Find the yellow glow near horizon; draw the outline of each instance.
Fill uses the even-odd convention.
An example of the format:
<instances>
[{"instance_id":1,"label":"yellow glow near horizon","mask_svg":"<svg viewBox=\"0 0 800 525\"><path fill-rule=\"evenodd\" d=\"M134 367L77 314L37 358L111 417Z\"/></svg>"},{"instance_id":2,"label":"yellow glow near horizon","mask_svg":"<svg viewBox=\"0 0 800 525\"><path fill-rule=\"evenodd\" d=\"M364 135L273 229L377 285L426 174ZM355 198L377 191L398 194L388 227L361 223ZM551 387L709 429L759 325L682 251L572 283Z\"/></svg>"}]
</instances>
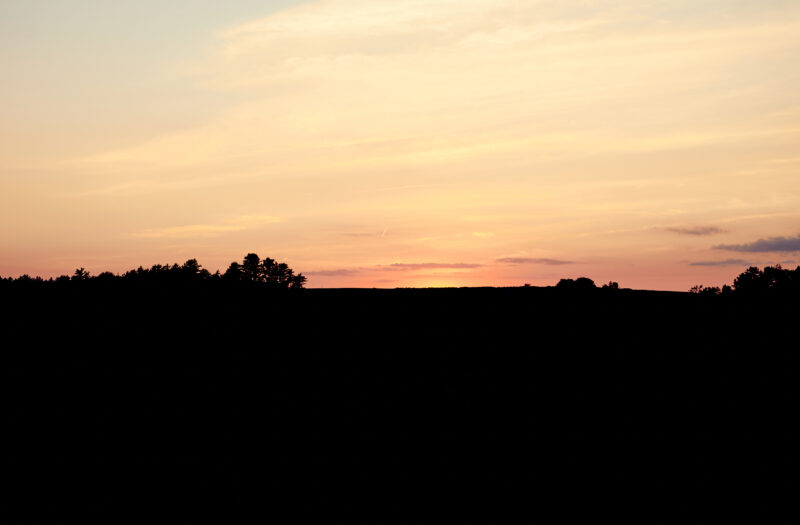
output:
<instances>
[{"instance_id":1,"label":"yellow glow near horizon","mask_svg":"<svg viewBox=\"0 0 800 525\"><path fill-rule=\"evenodd\" d=\"M196 258L213 271L251 251L282 260L310 276L309 286L430 286L552 284L560 278L585 275L599 282L614 280L627 287L687 290L692 284L723 284L750 264L794 264L797 251L740 251L713 248L800 234L800 53L800 4L774 0L757 6L740 1L676 2L518 2L510 0L326 0L309 2L210 33L204 47L162 65L148 81L167 84L140 97L109 82L110 71L80 72L82 81L40 86L55 99L81 97L74 85L109 83L108 100L91 114L48 118L35 106L6 108L16 124L0 123L0 166L4 191L0 197L0 275L68 273L79 265L96 272ZM100 131L73 132L83 119L92 120Z\"/></svg>"}]
</instances>

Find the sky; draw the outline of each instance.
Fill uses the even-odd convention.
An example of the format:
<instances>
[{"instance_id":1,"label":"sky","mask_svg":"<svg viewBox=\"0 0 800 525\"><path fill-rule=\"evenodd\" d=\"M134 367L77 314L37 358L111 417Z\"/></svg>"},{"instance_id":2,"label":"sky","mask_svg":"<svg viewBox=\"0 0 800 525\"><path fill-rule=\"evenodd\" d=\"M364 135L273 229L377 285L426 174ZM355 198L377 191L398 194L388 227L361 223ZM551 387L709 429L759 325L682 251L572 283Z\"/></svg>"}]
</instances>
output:
<instances>
[{"instance_id":1,"label":"sky","mask_svg":"<svg viewBox=\"0 0 800 525\"><path fill-rule=\"evenodd\" d=\"M0 1L0 276L70 274L79 266L96 273L196 259L213 272L251 252L282 261L309 277L309 287L493 286L552 285L561 278L590 277L599 284L614 280L624 287L669 290L729 283L749 265L800 265L800 3L795 1L685 0L427 0L189 1L52 0Z\"/></svg>"}]
</instances>

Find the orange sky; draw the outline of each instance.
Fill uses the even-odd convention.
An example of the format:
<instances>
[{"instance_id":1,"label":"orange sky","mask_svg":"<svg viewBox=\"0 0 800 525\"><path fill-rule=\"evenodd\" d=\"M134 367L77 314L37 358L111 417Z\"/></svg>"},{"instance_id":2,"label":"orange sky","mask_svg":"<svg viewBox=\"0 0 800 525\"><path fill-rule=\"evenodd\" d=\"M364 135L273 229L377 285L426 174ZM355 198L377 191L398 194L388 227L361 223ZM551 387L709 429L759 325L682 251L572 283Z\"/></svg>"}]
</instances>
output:
<instances>
[{"instance_id":1,"label":"orange sky","mask_svg":"<svg viewBox=\"0 0 800 525\"><path fill-rule=\"evenodd\" d=\"M10 79L0 87L0 275L59 275L83 266L96 273L196 258L212 271L250 252L279 259L309 276L309 286L549 285L564 277L587 276L601 282L616 280L624 287L684 290L695 284L727 284L749 264L800 265L800 3L785 1L606 1L522 2L507 0L334 0L301 2L232 2L228 16L204 1L196 4L193 19L179 9L162 10L152 1L116 10L76 0L84 8L56 14L46 3L0 7L0 60Z\"/></svg>"}]
</instances>

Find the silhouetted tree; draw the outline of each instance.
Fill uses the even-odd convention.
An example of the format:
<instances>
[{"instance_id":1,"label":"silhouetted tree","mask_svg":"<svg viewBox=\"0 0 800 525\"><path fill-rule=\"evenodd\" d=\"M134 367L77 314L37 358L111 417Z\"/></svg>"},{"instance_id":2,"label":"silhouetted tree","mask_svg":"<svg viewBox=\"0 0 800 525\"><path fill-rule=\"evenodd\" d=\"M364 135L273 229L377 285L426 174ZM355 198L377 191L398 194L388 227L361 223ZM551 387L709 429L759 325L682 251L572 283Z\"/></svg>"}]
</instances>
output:
<instances>
[{"instance_id":1,"label":"silhouetted tree","mask_svg":"<svg viewBox=\"0 0 800 525\"><path fill-rule=\"evenodd\" d=\"M223 275L223 279L233 281L238 281L242 279L242 274L241 265L236 262L232 262L226 271Z\"/></svg>"},{"instance_id":2,"label":"silhouetted tree","mask_svg":"<svg viewBox=\"0 0 800 525\"><path fill-rule=\"evenodd\" d=\"M750 267L734 279L733 289L736 293L743 294L754 294L775 293L784 294L800 292L800 265L794 270L783 269L780 264L773 266L766 266L763 271L756 267Z\"/></svg>"},{"instance_id":3,"label":"silhouetted tree","mask_svg":"<svg viewBox=\"0 0 800 525\"><path fill-rule=\"evenodd\" d=\"M270 258L265 258L260 265L261 275L265 282L272 287L281 288L302 288L306 278L300 274L296 276L286 263L278 263Z\"/></svg>"},{"instance_id":4,"label":"silhouetted tree","mask_svg":"<svg viewBox=\"0 0 800 525\"><path fill-rule=\"evenodd\" d=\"M783 269L781 265L777 263L776 267L768 266L764 268L763 273L764 284L767 288L779 290L786 290L791 286L792 276L791 272Z\"/></svg>"},{"instance_id":5,"label":"silhouetted tree","mask_svg":"<svg viewBox=\"0 0 800 525\"><path fill-rule=\"evenodd\" d=\"M114 280L118 277L117 276L111 272L107 271L103 271L93 279L103 282L109 282Z\"/></svg>"},{"instance_id":6,"label":"silhouetted tree","mask_svg":"<svg viewBox=\"0 0 800 525\"><path fill-rule=\"evenodd\" d=\"M210 272L201 266L196 259L189 259L181 266L180 270L184 278L189 279L195 279L206 280L211 276Z\"/></svg>"},{"instance_id":7,"label":"silhouetted tree","mask_svg":"<svg viewBox=\"0 0 800 525\"><path fill-rule=\"evenodd\" d=\"M260 258L256 253L249 253L244 258L241 267L243 278L244 280L256 282L262 281L261 271L260 267L261 263Z\"/></svg>"},{"instance_id":8,"label":"silhouetted tree","mask_svg":"<svg viewBox=\"0 0 800 525\"><path fill-rule=\"evenodd\" d=\"M236 280L237 279L252 282L262 283L272 288L302 288L307 278L301 274L295 275L292 269L286 263L277 263L274 259L266 258L262 261L258 255L254 253L250 253L245 256L241 265L232 262L224 277Z\"/></svg>"},{"instance_id":9,"label":"silhouetted tree","mask_svg":"<svg viewBox=\"0 0 800 525\"><path fill-rule=\"evenodd\" d=\"M763 288L764 288L764 276L762 271L757 267L749 267L746 271L742 273L734 279L733 287L735 291L740 293L755 292Z\"/></svg>"},{"instance_id":10,"label":"silhouetted tree","mask_svg":"<svg viewBox=\"0 0 800 525\"><path fill-rule=\"evenodd\" d=\"M195 275L199 273L201 268L200 264L198 263L197 259L192 258L188 260L183 264L181 268L184 273L188 275Z\"/></svg>"},{"instance_id":11,"label":"silhouetted tree","mask_svg":"<svg viewBox=\"0 0 800 525\"><path fill-rule=\"evenodd\" d=\"M82 281L87 280L90 278L90 273L82 267L75 270L73 276L72 275L72 280L78 281Z\"/></svg>"}]
</instances>

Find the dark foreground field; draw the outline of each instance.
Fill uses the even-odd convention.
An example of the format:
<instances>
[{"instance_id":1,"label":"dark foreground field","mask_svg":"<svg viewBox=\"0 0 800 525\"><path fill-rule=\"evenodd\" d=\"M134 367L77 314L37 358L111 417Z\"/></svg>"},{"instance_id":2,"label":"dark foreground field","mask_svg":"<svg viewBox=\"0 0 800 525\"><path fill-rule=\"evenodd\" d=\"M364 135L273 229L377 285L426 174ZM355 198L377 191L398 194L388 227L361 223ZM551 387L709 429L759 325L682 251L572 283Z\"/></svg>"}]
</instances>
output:
<instances>
[{"instance_id":1,"label":"dark foreground field","mask_svg":"<svg viewBox=\"0 0 800 525\"><path fill-rule=\"evenodd\" d=\"M330 522L354 511L369 522L570 522L576 514L595 522L631 516L644 523L711 522L724 509L779 524L797 487L796 385L798 308L797 300L618 290L565 291L548 288L349 290L297 290L293 293L214 289L110 290L96 287L61 291L52 289L5 293L2 349L5 475L15 487L4 499L6 513L52 514L60 519L110 513L122 518L142 514L150 521L182 522L187 516L217 516L221 522L241 522L240 513L255 512L259 521L298 522L307 514L322 512Z\"/></svg>"}]
</instances>

